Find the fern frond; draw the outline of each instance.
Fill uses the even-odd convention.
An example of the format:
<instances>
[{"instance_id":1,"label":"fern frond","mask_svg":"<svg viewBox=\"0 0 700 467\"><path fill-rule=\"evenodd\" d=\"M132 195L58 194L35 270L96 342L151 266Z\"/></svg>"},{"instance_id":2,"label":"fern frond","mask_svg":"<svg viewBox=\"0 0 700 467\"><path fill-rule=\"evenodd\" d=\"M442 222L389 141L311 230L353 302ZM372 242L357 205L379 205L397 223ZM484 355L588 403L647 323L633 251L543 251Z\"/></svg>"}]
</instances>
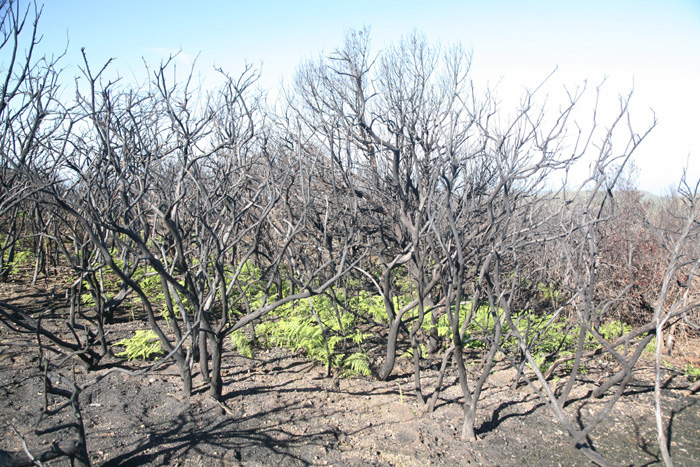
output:
<instances>
[{"instance_id":1,"label":"fern frond","mask_svg":"<svg viewBox=\"0 0 700 467\"><path fill-rule=\"evenodd\" d=\"M371 370L369 366L369 357L365 354L361 352L357 352L346 357L343 365L346 374L351 376L356 375L371 376Z\"/></svg>"},{"instance_id":2,"label":"fern frond","mask_svg":"<svg viewBox=\"0 0 700 467\"><path fill-rule=\"evenodd\" d=\"M124 339L116 343L115 346L120 346L126 349L122 352L114 355L118 357L123 357L130 361L137 358L150 359L155 357L164 355L161 344L156 335L152 330L140 330L135 332L134 336L128 339Z\"/></svg>"},{"instance_id":3,"label":"fern frond","mask_svg":"<svg viewBox=\"0 0 700 467\"><path fill-rule=\"evenodd\" d=\"M252 360L253 356L253 349L251 341L248 337L242 330L237 330L232 333L230 338L232 344L237 352L241 355Z\"/></svg>"}]
</instances>

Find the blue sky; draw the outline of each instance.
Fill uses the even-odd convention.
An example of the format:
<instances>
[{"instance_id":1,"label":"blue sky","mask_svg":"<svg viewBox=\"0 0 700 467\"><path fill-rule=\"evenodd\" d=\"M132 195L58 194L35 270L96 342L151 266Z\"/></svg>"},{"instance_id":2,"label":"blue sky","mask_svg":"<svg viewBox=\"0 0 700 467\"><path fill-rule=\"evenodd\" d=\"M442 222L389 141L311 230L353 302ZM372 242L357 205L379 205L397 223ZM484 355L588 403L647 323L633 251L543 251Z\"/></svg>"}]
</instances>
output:
<instances>
[{"instance_id":1,"label":"blue sky","mask_svg":"<svg viewBox=\"0 0 700 467\"><path fill-rule=\"evenodd\" d=\"M197 64L203 75L211 74L213 64L236 74L248 63L262 68L262 86L273 90L282 80L289 82L298 63L341 46L346 30L370 26L373 48L378 51L416 28L432 41L447 44L458 42L473 52L473 78L482 85L499 83L497 90L506 106L524 90L540 83L557 66L558 70L547 86L551 103L562 93L562 85L597 84L607 75L604 97L612 109L619 94L627 94L634 84L633 121L640 131L651 119L650 107L655 110L659 123L637 155L640 188L659 193L676 183L689 156L692 176L700 179L700 0L574 1L363 1L236 1L208 0L195 2L148 0L100 1L46 0L40 24L44 50L58 52L70 41L63 65L68 76L79 74L80 48L85 46L93 67L114 56L112 70L128 81L144 79L143 59L153 66L169 55L181 50L178 62L185 69L198 55Z\"/></svg>"}]
</instances>

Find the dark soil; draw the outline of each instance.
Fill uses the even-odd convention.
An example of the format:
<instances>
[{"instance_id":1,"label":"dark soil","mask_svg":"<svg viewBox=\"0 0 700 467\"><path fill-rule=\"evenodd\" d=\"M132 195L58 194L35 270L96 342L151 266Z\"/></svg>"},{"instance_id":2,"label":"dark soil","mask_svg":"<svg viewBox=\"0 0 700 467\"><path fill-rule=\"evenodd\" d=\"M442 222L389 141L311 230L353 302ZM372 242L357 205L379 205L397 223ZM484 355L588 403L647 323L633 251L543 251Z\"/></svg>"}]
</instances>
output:
<instances>
[{"instance_id":1,"label":"dark soil","mask_svg":"<svg viewBox=\"0 0 700 467\"><path fill-rule=\"evenodd\" d=\"M92 464L112 466L125 465L233 465L393 465L406 466L451 465L548 466L591 465L590 461L570 445L570 439L527 385L512 390L513 371L504 367L492 375L482 396L478 421L480 439L470 444L461 440L462 398L454 375L450 375L435 413L426 416L415 400L410 365L402 360L390 381L382 382L370 378L336 379L326 377L324 369L282 349L257 350L254 360L240 357L228 349L224 357L224 401L220 404L209 397L198 375L195 379L195 395L184 398L179 377L173 364L139 377L113 373L83 391L80 398ZM54 430L69 419L67 412L39 420L44 397L33 335L21 336L0 325L0 450L22 451L22 436L32 449L70 436L65 429ZM589 438L595 449L614 465L661 465L653 412L653 388L648 369L641 369L626 395ZM669 375L662 395L671 453L677 465L700 466L700 398L684 389L689 383L680 376ZM594 382L581 385L567 411L585 421L603 405L605 400L590 401L583 398ZM88 382L117 364L134 370L148 362L125 363L111 356L104 360L104 368L87 374L77 366L73 371L78 383ZM145 324L127 321L110 327L111 342L131 335ZM424 387L430 391L435 381L436 366L427 361ZM65 457L49 465L71 465ZM62 400L50 399L52 405Z\"/></svg>"}]
</instances>

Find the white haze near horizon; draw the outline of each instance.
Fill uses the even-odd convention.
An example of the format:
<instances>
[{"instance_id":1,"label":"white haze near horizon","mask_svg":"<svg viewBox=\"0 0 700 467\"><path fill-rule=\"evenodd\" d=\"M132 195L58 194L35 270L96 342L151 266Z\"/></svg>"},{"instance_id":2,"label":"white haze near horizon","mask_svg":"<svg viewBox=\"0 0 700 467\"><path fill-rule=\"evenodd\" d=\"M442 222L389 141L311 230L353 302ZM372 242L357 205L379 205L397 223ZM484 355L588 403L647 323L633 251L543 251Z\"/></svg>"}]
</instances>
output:
<instances>
[{"instance_id":1,"label":"white haze near horizon","mask_svg":"<svg viewBox=\"0 0 700 467\"><path fill-rule=\"evenodd\" d=\"M634 89L631 107L634 130L642 134L656 115L658 124L635 154L639 188L659 195L676 186L684 166L689 165L689 180L700 180L700 116L700 3L696 0L637 1L448 1L267 1L252 2L212 0L202 2L153 0L112 2L69 0L46 0L40 22L41 52L58 54L67 47L66 57L62 57L64 96L70 98L73 78L80 74L81 47L85 47L92 67L97 69L110 58L115 58L109 70L111 78L118 74L125 83L142 82L146 77L144 61L153 67L177 52L178 75L184 77L196 59L197 76L207 85L216 81L215 65L237 76L247 63L261 70L260 86L272 95L292 81L294 71L302 61L316 58L341 46L347 30L370 27L373 50L378 52L415 29L424 34L431 44L460 44L473 54L471 74L478 89L495 88L503 110L515 109L524 90L535 88L556 69L539 94L553 110L564 104L564 86L571 90L587 81L588 93L576 116L583 126L590 121L595 86L604 81L599 117L601 125L611 121L619 106L619 98ZM581 177L587 168L581 167L575 176Z\"/></svg>"}]
</instances>

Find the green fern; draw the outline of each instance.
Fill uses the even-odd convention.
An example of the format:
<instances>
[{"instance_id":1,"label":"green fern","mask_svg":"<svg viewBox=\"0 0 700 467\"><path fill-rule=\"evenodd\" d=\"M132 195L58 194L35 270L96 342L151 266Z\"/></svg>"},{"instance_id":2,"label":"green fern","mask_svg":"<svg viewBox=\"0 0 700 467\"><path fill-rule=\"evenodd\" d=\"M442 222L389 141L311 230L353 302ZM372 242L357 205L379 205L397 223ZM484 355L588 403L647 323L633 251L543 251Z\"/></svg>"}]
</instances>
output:
<instances>
[{"instance_id":1,"label":"green fern","mask_svg":"<svg viewBox=\"0 0 700 467\"><path fill-rule=\"evenodd\" d=\"M691 363L689 363L685 366L684 371L684 375L691 381L697 381L700 377L700 367L697 367Z\"/></svg>"},{"instance_id":2,"label":"green fern","mask_svg":"<svg viewBox=\"0 0 700 467\"><path fill-rule=\"evenodd\" d=\"M138 330L132 338L122 340L114 344L117 346L124 347L125 351L115 354L116 357L123 357L130 361L137 358L150 359L164 355L161 344L156 335L152 330Z\"/></svg>"},{"instance_id":3,"label":"green fern","mask_svg":"<svg viewBox=\"0 0 700 467\"><path fill-rule=\"evenodd\" d=\"M236 330L230 335L231 342L235 350L241 355L252 360L253 356L253 349L252 342L244 332L240 330Z\"/></svg>"},{"instance_id":4,"label":"green fern","mask_svg":"<svg viewBox=\"0 0 700 467\"><path fill-rule=\"evenodd\" d=\"M362 344L367 338L372 336L372 334L370 333L363 333L360 329L356 329L354 333L349 336L350 340L358 346Z\"/></svg>"},{"instance_id":5,"label":"green fern","mask_svg":"<svg viewBox=\"0 0 700 467\"><path fill-rule=\"evenodd\" d=\"M369 366L369 357L365 354L361 352L356 352L346 357L343 362L344 374L346 376L353 376L358 375L367 376L371 376L371 370Z\"/></svg>"},{"instance_id":6,"label":"green fern","mask_svg":"<svg viewBox=\"0 0 700 467\"><path fill-rule=\"evenodd\" d=\"M339 288L326 295L322 295L299 301L290 302L278 308L268 316L266 320L256 325L255 332L258 342L268 346L282 346L303 354L310 360L338 369L342 376L370 375L371 371L368 364L368 358L362 350L362 344L373 334L361 331L358 315L370 315L385 321L386 315L382 297L373 297L364 291L346 300L345 294L346 290ZM353 309L354 313L345 312L344 305ZM319 327L318 319L323 323L323 328ZM327 337L324 341L324 331Z\"/></svg>"}]
</instances>

